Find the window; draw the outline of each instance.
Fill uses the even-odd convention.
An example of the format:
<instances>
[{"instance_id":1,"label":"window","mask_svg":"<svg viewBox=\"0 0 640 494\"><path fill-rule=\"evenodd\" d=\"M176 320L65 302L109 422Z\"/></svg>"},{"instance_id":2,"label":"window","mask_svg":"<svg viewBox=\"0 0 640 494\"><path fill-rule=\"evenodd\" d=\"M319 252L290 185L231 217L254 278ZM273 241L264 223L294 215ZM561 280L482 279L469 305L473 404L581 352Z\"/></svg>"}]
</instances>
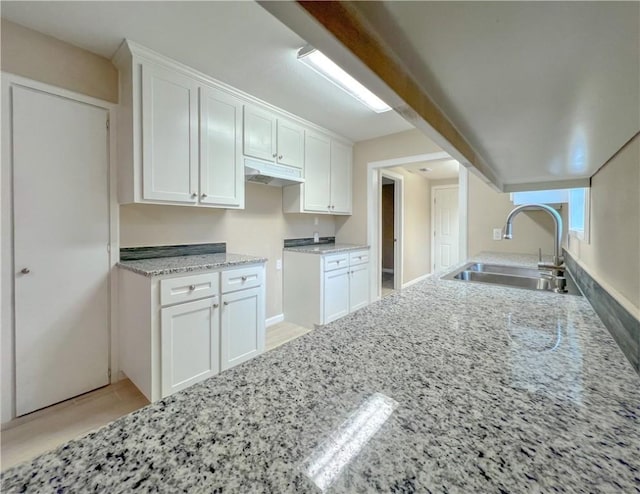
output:
<instances>
[{"instance_id":1,"label":"window","mask_svg":"<svg viewBox=\"0 0 640 494\"><path fill-rule=\"evenodd\" d=\"M569 229L569 234L588 243L589 241L589 225L590 197L588 188L569 189L569 209L568 213Z\"/></svg>"}]
</instances>

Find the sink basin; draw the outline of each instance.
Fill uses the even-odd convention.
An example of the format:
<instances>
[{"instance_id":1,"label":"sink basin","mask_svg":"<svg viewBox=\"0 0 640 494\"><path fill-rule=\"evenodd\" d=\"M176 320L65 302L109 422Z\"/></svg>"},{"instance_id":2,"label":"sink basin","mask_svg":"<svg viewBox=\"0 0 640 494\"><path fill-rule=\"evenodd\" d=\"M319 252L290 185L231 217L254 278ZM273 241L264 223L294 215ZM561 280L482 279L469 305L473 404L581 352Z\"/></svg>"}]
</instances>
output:
<instances>
[{"instance_id":1,"label":"sink basin","mask_svg":"<svg viewBox=\"0 0 640 494\"><path fill-rule=\"evenodd\" d=\"M552 291L553 287L549 279L542 276L537 269L472 262L442 277L442 279L493 284L535 290L539 290ZM582 295L570 276L568 272L565 271L567 294Z\"/></svg>"}]
</instances>

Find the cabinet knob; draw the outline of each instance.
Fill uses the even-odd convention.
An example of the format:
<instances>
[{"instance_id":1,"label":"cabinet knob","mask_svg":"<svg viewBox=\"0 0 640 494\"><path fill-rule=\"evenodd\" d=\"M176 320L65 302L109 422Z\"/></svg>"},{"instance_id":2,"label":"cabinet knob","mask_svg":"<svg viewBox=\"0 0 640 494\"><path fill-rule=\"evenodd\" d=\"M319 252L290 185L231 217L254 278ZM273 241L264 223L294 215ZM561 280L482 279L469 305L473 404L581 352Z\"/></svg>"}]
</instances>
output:
<instances>
[{"instance_id":1,"label":"cabinet knob","mask_svg":"<svg viewBox=\"0 0 640 494\"><path fill-rule=\"evenodd\" d=\"M330 209L331 209L331 205L328 205L327 208Z\"/></svg>"},{"instance_id":2,"label":"cabinet knob","mask_svg":"<svg viewBox=\"0 0 640 494\"><path fill-rule=\"evenodd\" d=\"M282 160L283 156L281 155L279 155L278 158L280 160Z\"/></svg>"},{"instance_id":3,"label":"cabinet knob","mask_svg":"<svg viewBox=\"0 0 640 494\"><path fill-rule=\"evenodd\" d=\"M276 158L277 157L277 153L275 153L271 155L273 156L271 157Z\"/></svg>"},{"instance_id":4,"label":"cabinet knob","mask_svg":"<svg viewBox=\"0 0 640 494\"><path fill-rule=\"evenodd\" d=\"M195 192L194 191L191 195L192 198L197 198L197 193Z\"/></svg>"},{"instance_id":5,"label":"cabinet knob","mask_svg":"<svg viewBox=\"0 0 640 494\"><path fill-rule=\"evenodd\" d=\"M30 269L25 267L26 268L21 269L21 273L24 274L28 274L30 273Z\"/></svg>"},{"instance_id":6,"label":"cabinet knob","mask_svg":"<svg viewBox=\"0 0 640 494\"><path fill-rule=\"evenodd\" d=\"M202 193L201 196L202 198L206 198L207 196L207 194L206 193Z\"/></svg>"},{"instance_id":7,"label":"cabinet knob","mask_svg":"<svg viewBox=\"0 0 640 494\"><path fill-rule=\"evenodd\" d=\"M195 290L196 286L196 285L193 284L189 286L189 290L191 291Z\"/></svg>"},{"instance_id":8,"label":"cabinet knob","mask_svg":"<svg viewBox=\"0 0 640 494\"><path fill-rule=\"evenodd\" d=\"M247 279L247 276L242 276L241 279L244 283Z\"/></svg>"},{"instance_id":9,"label":"cabinet knob","mask_svg":"<svg viewBox=\"0 0 640 494\"><path fill-rule=\"evenodd\" d=\"M226 301L224 302L223 303L224 306L226 306L230 304Z\"/></svg>"},{"instance_id":10,"label":"cabinet knob","mask_svg":"<svg viewBox=\"0 0 640 494\"><path fill-rule=\"evenodd\" d=\"M331 209L335 209L335 206L333 205L332 204Z\"/></svg>"},{"instance_id":11,"label":"cabinet knob","mask_svg":"<svg viewBox=\"0 0 640 494\"><path fill-rule=\"evenodd\" d=\"M215 309L219 307L219 304L217 303L215 303L211 306Z\"/></svg>"}]
</instances>

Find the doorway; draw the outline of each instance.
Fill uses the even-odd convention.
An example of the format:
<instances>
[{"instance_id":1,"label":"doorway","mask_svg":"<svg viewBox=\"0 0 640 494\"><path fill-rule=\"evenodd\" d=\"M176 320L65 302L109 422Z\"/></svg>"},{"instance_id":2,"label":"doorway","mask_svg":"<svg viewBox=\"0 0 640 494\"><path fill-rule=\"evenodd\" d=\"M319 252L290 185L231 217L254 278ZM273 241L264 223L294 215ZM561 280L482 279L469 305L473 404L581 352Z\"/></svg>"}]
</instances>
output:
<instances>
[{"instance_id":1,"label":"doorway","mask_svg":"<svg viewBox=\"0 0 640 494\"><path fill-rule=\"evenodd\" d=\"M381 179L381 269L381 296L384 297L392 293L395 289L395 280L396 276L395 272L396 258L395 246L397 242L395 214L395 197L396 181L383 173Z\"/></svg>"},{"instance_id":2,"label":"doorway","mask_svg":"<svg viewBox=\"0 0 640 494\"><path fill-rule=\"evenodd\" d=\"M452 267L460 261L459 256L459 185L454 185L432 186L432 250L432 261L433 271L437 272Z\"/></svg>"}]
</instances>

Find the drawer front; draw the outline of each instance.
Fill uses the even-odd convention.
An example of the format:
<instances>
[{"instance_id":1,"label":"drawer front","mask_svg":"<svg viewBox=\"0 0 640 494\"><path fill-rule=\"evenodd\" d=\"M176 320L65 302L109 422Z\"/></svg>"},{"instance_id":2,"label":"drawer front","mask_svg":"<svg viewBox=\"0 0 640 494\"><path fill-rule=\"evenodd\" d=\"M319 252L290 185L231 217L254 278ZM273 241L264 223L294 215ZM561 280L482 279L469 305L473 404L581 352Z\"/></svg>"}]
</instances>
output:
<instances>
[{"instance_id":1,"label":"drawer front","mask_svg":"<svg viewBox=\"0 0 640 494\"><path fill-rule=\"evenodd\" d=\"M354 265L364 264L369 262L369 250L363 250L350 253L350 266L356 266Z\"/></svg>"},{"instance_id":2,"label":"drawer front","mask_svg":"<svg viewBox=\"0 0 640 494\"><path fill-rule=\"evenodd\" d=\"M219 294L219 273L208 273L160 280L160 301L162 306L196 300L207 297L211 297Z\"/></svg>"},{"instance_id":3,"label":"drawer front","mask_svg":"<svg viewBox=\"0 0 640 494\"><path fill-rule=\"evenodd\" d=\"M349 253L343 253L337 254L324 256L323 260L324 266L324 272L329 271L337 269L344 268L348 267L349 263Z\"/></svg>"},{"instance_id":4,"label":"drawer front","mask_svg":"<svg viewBox=\"0 0 640 494\"><path fill-rule=\"evenodd\" d=\"M222 293L226 293L247 288L251 288L261 286L264 282L263 278L264 274L263 266L254 266L245 268L221 271L221 287Z\"/></svg>"}]
</instances>

